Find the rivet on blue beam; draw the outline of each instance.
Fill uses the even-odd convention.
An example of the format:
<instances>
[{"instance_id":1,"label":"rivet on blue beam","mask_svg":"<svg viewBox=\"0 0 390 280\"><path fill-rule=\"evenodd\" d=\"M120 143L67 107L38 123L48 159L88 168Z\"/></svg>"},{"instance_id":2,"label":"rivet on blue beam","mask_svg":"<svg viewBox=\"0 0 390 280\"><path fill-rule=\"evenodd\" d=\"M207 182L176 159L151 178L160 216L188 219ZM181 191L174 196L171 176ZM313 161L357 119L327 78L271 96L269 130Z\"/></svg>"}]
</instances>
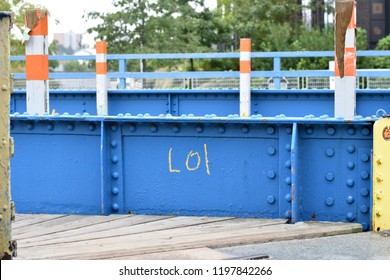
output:
<instances>
[{"instance_id":1,"label":"rivet on blue beam","mask_svg":"<svg viewBox=\"0 0 390 280\"><path fill-rule=\"evenodd\" d=\"M289 176L285 178L285 182L287 185L291 185L292 184L291 177Z\"/></svg>"},{"instance_id":2,"label":"rivet on blue beam","mask_svg":"<svg viewBox=\"0 0 390 280\"><path fill-rule=\"evenodd\" d=\"M112 205L112 209L114 212L118 212L119 210L119 205L117 203L113 203Z\"/></svg>"},{"instance_id":3,"label":"rivet on blue beam","mask_svg":"<svg viewBox=\"0 0 390 280\"><path fill-rule=\"evenodd\" d=\"M276 149L272 147L268 147L267 151L269 155L275 155L276 153Z\"/></svg>"},{"instance_id":4,"label":"rivet on blue beam","mask_svg":"<svg viewBox=\"0 0 390 280\"><path fill-rule=\"evenodd\" d=\"M117 155L113 155L111 159L111 161L113 164L117 164L119 161L119 157Z\"/></svg>"},{"instance_id":5,"label":"rivet on blue beam","mask_svg":"<svg viewBox=\"0 0 390 280\"><path fill-rule=\"evenodd\" d=\"M47 129L51 131L54 130L54 125L52 124L48 124L47 127Z\"/></svg>"},{"instance_id":6,"label":"rivet on blue beam","mask_svg":"<svg viewBox=\"0 0 390 280\"><path fill-rule=\"evenodd\" d=\"M326 115L321 115L319 118L319 119L324 120L329 118L329 115L328 115L324 114Z\"/></svg>"},{"instance_id":7,"label":"rivet on blue beam","mask_svg":"<svg viewBox=\"0 0 390 280\"><path fill-rule=\"evenodd\" d=\"M351 188L354 187L355 183L353 179L348 179L346 185L347 183L347 186Z\"/></svg>"},{"instance_id":8,"label":"rivet on blue beam","mask_svg":"<svg viewBox=\"0 0 390 280\"><path fill-rule=\"evenodd\" d=\"M327 130L326 129L328 135L333 136L335 133L336 132L334 127L328 127Z\"/></svg>"},{"instance_id":9,"label":"rivet on blue beam","mask_svg":"<svg viewBox=\"0 0 390 280\"><path fill-rule=\"evenodd\" d=\"M195 117L195 115L193 114L188 114L188 117L191 118Z\"/></svg>"},{"instance_id":10,"label":"rivet on blue beam","mask_svg":"<svg viewBox=\"0 0 390 280\"><path fill-rule=\"evenodd\" d=\"M347 131L349 135L355 135L356 133L356 129L353 127L349 127Z\"/></svg>"},{"instance_id":11,"label":"rivet on blue beam","mask_svg":"<svg viewBox=\"0 0 390 280\"><path fill-rule=\"evenodd\" d=\"M346 202L349 204L353 204L354 202L354 197L350 195L351 196L347 196Z\"/></svg>"},{"instance_id":12,"label":"rivet on blue beam","mask_svg":"<svg viewBox=\"0 0 390 280\"><path fill-rule=\"evenodd\" d=\"M292 199L291 193L287 193L285 196L285 200L289 203L293 200Z\"/></svg>"},{"instance_id":13,"label":"rivet on blue beam","mask_svg":"<svg viewBox=\"0 0 390 280\"><path fill-rule=\"evenodd\" d=\"M13 115L15 116L19 116L21 114L19 112L15 112Z\"/></svg>"},{"instance_id":14,"label":"rivet on blue beam","mask_svg":"<svg viewBox=\"0 0 390 280\"><path fill-rule=\"evenodd\" d=\"M110 144L112 148L116 148L118 145L117 141L116 140L112 140Z\"/></svg>"},{"instance_id":15,"label":"rivet on blue beam","mask_svg":"<svg viewBox=\"0 0 390 280\"><path fill-rule=\"evenodd\" d=\"M366 223L362 223L361 226L362 224L363 231L367 231L369 228L368 224Z\"/></svg>"},{"instance_id":16,"label":"rivet on blue beam","mask_svg":"<svg viewBox=\"0 0 390 280\"><path fill-rule=\"evenodd\" d=\"M354 221L355 220L355 216L352 212L348 212L346 216L346 219L350 222Z\"/></svg>"},{"instance_id":17,"label":"rivet on blue beam","mask_svg":"<svg viewBox=\"0 0 390 280\"><path fill-rule=\"evenodd\" d=\"M349 145L347 149L348 151L348 152L352 154L353 153L356 151L356 147L354 145L350 145L350 147Z\"/></svg>"},{"instance_id":18,"label":"rivet on blue beam","mask_svg":"<svg viewBox=\"0 0 390 280\"><path fill-rule=\"evenodd\" d=\"M118 180L120 176L119 172L114 172L112 173L112 177L114 180Z\"/></svg>"},{"instance_id":19,"label":"rivet on blue beam","mask_svg":"<svg viewBox=\"0 0 390 280\"><path fill-rule=\"evenodd\" d=\"M64 116L68 116L71 115L67 112L64 112L63 115Z\"/></svg>"},{"instance_id":20,"label":"rivet on blue beam","mask_svg":"<svg viewBox=\"0 0 390 280\"><path fill-rule=\"evenodd\" d=\"M127 113L126 112L125 117L131 117L132 115L133 114Z\"/></svg>"},{"instance_id":21,"label":"rivet on blue beam","mask_svg":"<svg viewBox=\"0 0 390 280\"><path fill-rule=\"evenodd\" d=\"M27 112L24 112L23 115L31 115Z\"/></svg>"},{"instance_id":22,"label":"rivet on blue beam","mask_svg":"<svg viewBox=\"0 0 390 280\"><path fill-rule=\"evenodd\" d=\"M80 117L82 115L80 113L76 113L75 116Z\"/></svg>"},{"instance_id":23,"label":"rivet on blue beam","mask_svg":"<svg viewBox=\"0 0 390 280\"><path fill-rule=\"evenodd\" d=\"M136 125L134 124L130 124L129 127L130 132L135 132L136 130Z\"/></svg>"},{"instance_id":24,"label":"rivet on blue beam","mask_svg":"<svg viewBox=\"0 0 390 280\"><path fill-rule=\"evenodd\" d=\"M368 154L364 154L361 156L361 160L364 162L368 162L370 160L370 156Z\"/></svg>"},{"instance_id":25,"label":"rivet on blue beam","mask_svg":"<svg viewBox=\"0 0 390 280\"><path fill-rule=\"evenodd\" d=\"M168 113L168 115L167 113L165 117L168 118L172 118L173 116L173 115Z\"/></svg>"},{"instance_id":26,"label":"rivet on blue beam","mask_svg":"<svg viewBox=\"0 0 390 280\"><path fill-rule=\"evenodd\" d=\"M292 127L287 127L286 129L286 133L289 135L293 134L292 133Z\"/></svg>"},{"instance_id":27,"label":"rivet on blue beam","mask_svg":"<svg viewBox=\"0 0 390 280\"><path fill-rule=\"evenodd\" d=\"M311 114L309 115L307 115L303 118L307 119L311 119L315 118L315 116Z\"/></svg>"},{"instance_id":28,"label":"rivet on blue beam","mask_svg":"<svg viewBox=\"0 0 390 280\"><path fill-rule=\"evenodd\" d=\"M92 131L96 130L96 125L94 124L89 124L88 127L89 130Z\"/></svg>"},{"instance_id":29,"label":"rivet on blue beam","mask_svg":"<svg viewBox=\"0 0 390 280\"><path fill-rule=\"evenodd\" d=\"M111 127L111 131L114 132L116 132L118 130L118 126L116 125L112 125Z\"/></svg>"},{"instance_id":30,"label":"rivet on blue beam","mask_svg":"<svg viewBox=\"0 0 390 280\"><path fill-rule=\"evenodd\" d=\"M361 129L363 130L361 132L363 136L367 136L370 135L370 129L366 127Z\"/></svg>"},{"instance_id":31,"label":"rivet on blue beam","mask_svg":"<svg viewBox=\"0 0 390 280\"><path fill-rule=\"evenodd\" d=\"M67 127L69 131L73 131L75 128L74 124L68 124Z\"/></svg>"},{"instance_id":32,"label":"rivet on blue beam","mask_svg":"<svg viewBox=\"0 0 390 280\"><path fill-rule=\"evenodd\" d=\"M335 178L333 173L332 172L328 172L326 175L326 180L330 182L334 180L334 178Z\"/></svg>"},{"instance_id":33,"label":"rivet on blue beam","mask_svg":"<svg viewBox=\"0 0 390 280\"><path fill-rule=\"evenodd\" d=\"M273 126L269 126L268 128L267 126L267 132L270 136L271 135L275 133L275 128Z\"/></svg>"},{"instance_id":34,"label":"rivet on blue beam","mask_svg":"<svg viewBox=\"0 0 390 280\"><path fill-rule=\"evenodd\" d=\"M369 172L365 171L362 171L361 173L361 177L364 181L365 180L369 179L370 175Z\"/></svg>"},{"instance_id":35,"label":"rivet on blue beam","mask_svg":"<svg viewBox=\"0 0 390 280\"><path fill-rule=\"evenodd\" d=\"M290 219L291 217L291 210L287 210L284 215L284 216L286 219Z\"/></svg>"},{"instance_id":36,"label":"rivet on blue beam","mask_svg":"<svg viewBox=\"0 0 390 280\"><path fill-rule=\"evenodd\" d=\"M352 162L348 162L347 167L349 168L347 169L353 170L355 168L355 164Z\"/></svg>"},{"instance_id":37,"label":"rivet on blue beam","mask_svg":"<svg viewBox=\"0 0 390 280\"><path fill-rule=\"evenodd\" d=\"M90 116L90 114L86 112L82 114L84 115L82 116L86 117Z\"/></svg>"},{"instance_id":38,"label":"rivet on blue beam","mask_svg":"<svg viewBox=\"0 0 390 280\"><path fill-rule=\"evenodd\" d=\"M275 197L271 195L272 196L268 196L267 201L269 204L274 204L276 200L275 201Z\"/></svg>"},{"instance_id":39,"label":"rivet on blue beam","mask_svg":"<svg viewBox=\"0 0 390 280\"><path fill-rule=\"evenodd\" d=\"M158 129L157 125L153 124L151 126L150 124L150 129L152 133L156 133L158 130Z\"/></svg>"},{"instance_id":40,"label":"rivet on blue beam","mask_svg":"<svg viewBox=\"0 0 390 280\"><path fill-rule=\"evenodd\" d=\"M246 125L244 125L241 130L242 130L242 132L246 134L247 133L249 133L249 127Z\"/></svg>"},{"instance_id":41,"label":"rivet on blue beam","mask_svg":"<svg viewBox=\"0 0 390 280\"><path fill-rule=\"evenodd\" d=\"M333 206L334 202L334 199L330 197L326 199L326 205L329 206Z\"/></svg>"},{"instance_id":42,"label":"rivet on blue beam","mask_svg":"<svg viewBox=\"0 0 390 280\"><path fill-rule=\"evenodd\" d=\"M146 113L145 112L144 117L148 118L152 116L150 115L152 114Z\"/></svg>"},{"instance_id":43,"label":"rivet on blue beam","mask_svg":"<svg viewBox=\"0 0 390 280\"><path fill-rule=\"evenodd\" d=\"M365 205L362 205L360 208L361 213L366 214L369 212L369 207Z\"/></svg>"},{"instance_id":44,"label":"rivet on blue beam","mask_svg":"<svg viewBox=\"0 0 390 280\"><path fill-rule=\"evenodd\" d=\"M312 127L308 127L306 128L306 132L308 135L312 135L314 133L314 129Z\"/></svg>"},{"instance_id":45,"label":"rivet on blue beam","mask_svg":"<svg viewBox=\"0 0 390 280\"><path fill-rule=\"evenodd\" d=\"M199 124L199 125L196 126L196 130L198 133L202 133L203 131L203 126Z\"/></svg>"},{"instance_id":46,"label":"rivet on blue beam","mask_svg":"<svg viewBox=\"0 0 390 280\"><path fill-rule=\"evenodd\" d=\"M368 197L370 192L369 191L367 188L363 188L362 190L361 188L360 194L364 197Z\"/></svg>"},{"instance_id":47,"label":"rivet on blue beam","mask_svg":"<svg viewBox=\"0 0 390 280\"><path fill-rule=\"evenodd\" d=\"M275 179L276 175L277 174L273 171L268 171L267 176L269 177L267 178L274 179Z\"/></svg>"},{"instance_id":48,"label":"rivet on blue beam","mask_svg":"<svg viewBox=\"0 0 390 280\"><path fill-rule=\"evenodd\" d=\"M286 144L285 149L286 147L286 150L290 152L291 150L291 145L290 144Z\"/></svg>"},{"instance_id":49,"label":"rivet on blue beam","mask_svg":"<svg viewBox=\"0 0 390 280\"><path fill-rule=\"evenodd\" d=\"M34 124L32 123L28 123L27 128L29 130L33 130L34 128Z\"/></svg>"},{"instance_id":50,"label":"rivet on blue beam","mask_svg":"<svg viewBox=\"0 0 390 280\"><path fill-rule=\"evenodd\" d=\"M225 133L225 127L223 126L219 126L218 128L218 132L222 134Z\"/></svg>"},{"instance_id":51,"label":"rivet on blue beam","mask_svg":"<svg viewBox=\"0 0 390 280\"><path fill-rule=\"evenodd\" d=\"M174 125L172 129L174 133L179 133L180 131L180 127L178 125Z\"/></svg>"},{"instance_id":52,"label":"rivet on blue beam","mask_svg":"<svg viewBox=\"0 0 390 280\"><path fill-rule=\"evenodd\" d=\"M124 116L124 114L122 113L120 113L116 116L119 118L123 118Z\"/></svg>"},{"instance_id":53,"label":"rivet on blue beam","mask_svg":"<svg viewBox=\"0 0 390 280\"><path fill-rule=\"evenodd\" d=\"M111 191L112 194L114 195L118 195L120 191L119 188L115 187L113 187Z\"/></svg>"},{"instance_id":54,"label":"rivet on blue beam","mask_svg":"<svg viewBox=\"0 0 390 280\"><path fill-rule=\"evenodd\" d=\"M332 148L328 148L326 151L326 152L327 157L333 157L335 153L334 149Z\"/></svg>"},{"instance_id":55,"label":"rivet on blue beam","mask_svg":"<svg viewBox=\"0 0 390 280\"><path fill-rule=\"evenodd\" d=\"M138 119L139 118L143 118L145 116L142 114L137 114Z\"/></svg>"},{"instance_id":56,"label":"rivet on blue beam","mask_svg":"<svg viewBox=\"0 0 390 280\"><path fill-rule=\"evenodd\" d=\"M275 119L282 119L286 118L286 115L282 114L275 116Z\"/></svg>"},{"instance_id":57,"label":"rivet on blue beam","mask_svg":"<svg viewBox=\"0 0 390 280\"><path fill-rule=\"evenodd\" d=\"M285 163L285 167L289 169L291 169L291 160L287 160Z\"/></svg>"}]
</instances>

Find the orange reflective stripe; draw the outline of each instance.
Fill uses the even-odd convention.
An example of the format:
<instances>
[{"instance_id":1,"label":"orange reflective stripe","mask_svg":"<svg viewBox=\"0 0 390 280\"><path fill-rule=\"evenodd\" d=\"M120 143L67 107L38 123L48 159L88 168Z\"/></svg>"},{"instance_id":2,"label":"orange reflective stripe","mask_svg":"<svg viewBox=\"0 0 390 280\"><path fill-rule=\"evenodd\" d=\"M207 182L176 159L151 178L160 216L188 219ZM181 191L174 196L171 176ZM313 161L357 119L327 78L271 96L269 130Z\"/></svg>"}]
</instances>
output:
<instances>
[{"instance_id":1,"label":"orange reflective stripe","mask_svg":"<svg viewBox=\"0 0 390 280\"><path fill-rule=\"evenodd\" d=\"M101 63L96 63L96 74L107 74L107 63L99 62Z\"/></svg>"},{"instance_id":2,"label":"orange reflective stripe","mask_svg":"<svg viewBox=\"0 0 390 280\"><path fill-rule=\"evenodd\" d=\"M345 76L356 76L356 53L354 48L346 48L345 55L345 64L344 68Z\"/></svg>"},{"instance_id":3,"label":"orange reflective stripe","mask_svg":"<svg viewBox=\"0 0 390 280\"><path fill-rule=\"evenodd\" d=\"M46 16L40 19L37 24L28 34L31 36L40 35L44 36L48 36L48 17L46 14Z\"/></svg>"},{"instance_id":4,"label":"orange reflective stripe","mask_svg":"<svg viewBox=\"0 0 390 280\"><path fill-rule=\"evenodd\" d=\"M344 76L356 76L356 52L354 48L346 48L344 58ZM336 77L340 77L340 71L337 63L337 59L336 58L335 65L335 75Z\"/></svg>"},{"instance_id":5,"label":"orange reflective stripe","mask_svg":"<svg viewBox=\"0 0 390 280\"><path fill-rule=\"evenodd\" d=\"M26 80L48 80L49 78L49 66L48 55L29 55L27 56L26 57Z\"/></svg>"},{"instance_id":6,"label":"orange reflective stripe","mask_svg":"<svg viewBox=\"0 0 390 280\"><path fill-rule=\"evenodd\" d=\"M251 52L251 39L247 39L245 38L240 40L240 51L245 52Z\"/></svg>"},{"instance_id":7,"label":"orange reflective stripe","mask_svg":"<svg viewBox=\"0 0 390 280\"><path fill-rule=\"evenodd\" d=\"M354 4L354 7L352 11L352 14L350 22L348 26L348 28L356 29L356 1Z\"/></svg>"},{"instance_id":8,"label":"orange reflective stripe","mask_svg":"<svg viewBox=\"0 0 390 280\"><path fill-rule=\"evenodd\" d=\"M107 52L107 45L105 41L98 41L100 42L96 42L96 53L99 54L106 54Z\"/></svg>"},{"instance_id":9,"label":"orange reflective stripe","mask_svg":"<svg viewBox=\"0 0 390 280\"><path fill-rule=\"evenodd\" d=\"M246 74L251 72L251 61L240 61L240 73L242 74Z\"/></svg>"}]
</instances>

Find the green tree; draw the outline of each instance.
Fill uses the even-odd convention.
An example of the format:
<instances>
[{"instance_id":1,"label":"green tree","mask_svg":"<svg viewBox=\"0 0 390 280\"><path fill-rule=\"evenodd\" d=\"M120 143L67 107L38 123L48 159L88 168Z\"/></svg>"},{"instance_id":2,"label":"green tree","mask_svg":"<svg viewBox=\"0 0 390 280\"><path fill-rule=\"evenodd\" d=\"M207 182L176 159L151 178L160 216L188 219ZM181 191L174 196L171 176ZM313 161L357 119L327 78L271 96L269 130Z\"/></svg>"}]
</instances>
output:
<instances>
[{"instance_id":1,"label":"green tree","mask_svg":"<svg viewBox=\"0 0 390 280\"><path fill-rule=\"evenodd\" d=\"M386 69L390 68L390 58L388 57L373 57L371 61L371 66L372 68L381 69ZM390 50L390 35L387 36L379 40L375 49L378 50Z\"/></svg>"},{"instance_id":2,"label":"green tree","mask_svg":"<svg viewBox=\"0 0 390 280\"><path fill-rule=\"evenodd\" d=\"M96 32L98 39L109 41L108 52L115 53L126 53L191 52L204 51L211 45L212 41L218 39L213 35L214 29L211 25L213 20L211 13L204 5L204 0L193 0L189 1L179 0L113 0L113 4L118 10L112 13L106 13L90 12L85 17L89 19L101 19L100 23L88 30L91 33ZM159 66L160 62L154 62L148 65L143 60L143 71L152 70ZM128 63L128 68L132 70L138 69L138 62ZM173 61L165 61L164 64L172 65Z\"/></svg>"}]
</instances>

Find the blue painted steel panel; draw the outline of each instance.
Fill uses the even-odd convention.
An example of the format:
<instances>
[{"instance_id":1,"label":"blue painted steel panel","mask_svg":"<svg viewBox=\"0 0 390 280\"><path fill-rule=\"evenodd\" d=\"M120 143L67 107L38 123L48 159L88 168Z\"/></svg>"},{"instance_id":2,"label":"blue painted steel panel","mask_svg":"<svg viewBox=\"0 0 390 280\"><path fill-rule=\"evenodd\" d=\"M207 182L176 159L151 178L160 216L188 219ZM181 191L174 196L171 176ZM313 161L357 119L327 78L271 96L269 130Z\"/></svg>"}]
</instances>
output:
<instances>
[{"instance_id":1,"label":"blue painted steel panel","mask_svg":"<svg viewBox=\"0 0 390 280\"><path fill-rule=\"evenodd\" d=\"M17 203L19 213L67 213L100 214L101 210L99 183L100 179L99 160L99 133L95 133L99 130L99 123L80 123L72 122L66 123L39 121L37 122L12 122L11 129L15 142L15 148L17 155L11 161L12 196Z\"/></svg>"},{"instance_id":2,"label":"blue painted steel panel","mask_svg":"<svg viewBox=\"0 0 390 280\"><path fill-rule=\"evenodd\" d=\"M301 126L299 132L301 136L302 158L301 166L302 182L302 220L334 221L355 222L368 222L365 218L359 216L359 209L362 205L359 199L358 186L361 176L365 176L364 180L369 180L370 176L370 170L365 168L362 170L358 157L359 149L368 150L372 148L372 139L371 126L335 125L327 125L323 126Z\"/></svg>"},{"instance_id":3,"label":"blue painted steel panel","mask_svg":"<svg viewBox=\"0 0 390 280\"><path fill-rule=\"evenodd\" d=\"M375 118L357 118L351 121L322 117L289 118L282 116L271 118L256 116L249 118L240 118L232 115L226 118L209 115L204 117L166 117L140 116L98 117L87 114L76 116L68 115L42 116L20 115L11 115L11 129L18 152L12 160L13 195L20 213L61 213L106 214L117 213L199 215L276 218L291 218L292 222L308 220L360 222L366 230L370 222L370 182L370 151L372 147L372 122Z\"/></svg>"},{"instance_id":4,"label":"blue painted steel panel","mask_svg":"<svg viewBox=\"0 0 390 280\"><path fill-rule=\"evenodd\" d=\"M156 123L152 124L123 125L124 134L123 145L124 157L124 186L125 192L124 208L138 214L208 215L221 216L264 217L275 218L279 216L277 200L278 196L278 156L269 153L270 149L278 149L278 130L271 126L265 125L242 126L193 124L179 125L164 125ZM272 202L268 197L275 197Z\"/></svg>"}]
</instances>

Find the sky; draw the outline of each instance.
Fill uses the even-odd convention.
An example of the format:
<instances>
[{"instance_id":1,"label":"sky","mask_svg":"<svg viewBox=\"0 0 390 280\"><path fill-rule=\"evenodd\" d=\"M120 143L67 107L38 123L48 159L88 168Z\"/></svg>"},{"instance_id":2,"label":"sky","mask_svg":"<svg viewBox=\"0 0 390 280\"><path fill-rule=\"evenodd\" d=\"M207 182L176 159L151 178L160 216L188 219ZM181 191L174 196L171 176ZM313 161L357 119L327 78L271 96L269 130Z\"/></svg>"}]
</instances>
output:
<instances>
[{"instance_id":1,"label":"sky","mask_svg":"<svg viewBox=\"0 0 390 280\"><path fill-rule=\"evenodd\" d=\"M113 11L112 0L39 0L26 0L26 1L35 5L41 5L47 8L50 12L49 23L49 41L52 41L52 33L64 33L69 31L84 34L89 27L93 26L94 22L87 22L81 17L91 11L106 12ZM83 43L87 43L91 45L93 41L93 36L86 34L83 37ZM216 0L206 0L206 5L211 8L216 6ZM57 19L60 23L55 23Z\"/></svg>"}]
</instances>

